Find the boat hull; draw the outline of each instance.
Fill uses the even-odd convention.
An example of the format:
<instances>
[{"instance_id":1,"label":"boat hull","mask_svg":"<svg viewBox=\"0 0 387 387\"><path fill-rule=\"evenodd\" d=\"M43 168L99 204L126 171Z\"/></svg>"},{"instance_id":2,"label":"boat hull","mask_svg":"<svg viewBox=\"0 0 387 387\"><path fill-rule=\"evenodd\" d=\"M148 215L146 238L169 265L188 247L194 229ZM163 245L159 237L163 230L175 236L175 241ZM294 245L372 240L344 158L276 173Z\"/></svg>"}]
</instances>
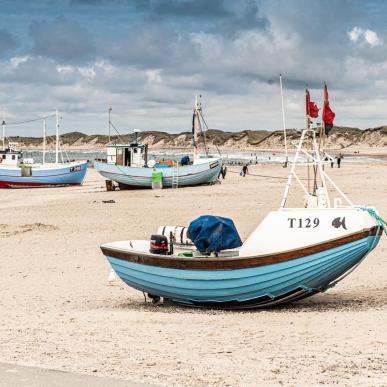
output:
<instances>
[{"instance_id":1,"label":"boat hull","mask_svg":"<svg viewBox=\"0 0 387 387\"><path fill-rule=\"evenodd\" d=\"M173 168L148 168L128 167L94 161L94 167L104 178L111 180L129 187L133 187L152 188L152 174L154 170L163 173L163 187L172 187L172 180ZM221 159L213 159L212 161L192 165L179 167L178 172L178 187L215 183L214 182L218 179L222 165Z\"/></svg>"},{"instance_id":2,"label":"boat hull","mask_svg":"<svg viewBox=\"0 0 387 387\"><path fill-rule=\"evenodd\" d=\"M31 169L31 176L22 176L22 170L20 167L8 168L0 168L0 188L20 188L43 187L57 186L76 185L82 185L87 169L87 161L79 161L81 162L76 162L54 165L43 165L38 167L32 166Z\"/></svg>"},{"instance_id":3,"label":"boat hull","mask_svg":"<svg viewBox=\"0 0 387 387\"><path fill-rule=\"evenodd\" d=\"M293 252L285 260L283 254L272 254L269 260L262 259L261 264L248 265L249 261L259 257L247 257L232 259L220 259L228 264L219 263L219 267L214 269L213 259L199 260L200 264L196 265L191 264L194 260L173 259L167 264L169 258L165 258L165 265L151 264L152 260L147 260L146 255L136 254L121 254L102 245L102 249L112 267L120 278L131 287L144 292L166 298L174 302L191 306L230 308L255 308L281 304L310 296L318 292L325 291L330 284L356 265L375 247L379 240L381 231L378 227L363 232L352 238L342 239L342 243L336 243L330 248L325 247L313 253L306 251Z\"/></svg>"}]
</instances>

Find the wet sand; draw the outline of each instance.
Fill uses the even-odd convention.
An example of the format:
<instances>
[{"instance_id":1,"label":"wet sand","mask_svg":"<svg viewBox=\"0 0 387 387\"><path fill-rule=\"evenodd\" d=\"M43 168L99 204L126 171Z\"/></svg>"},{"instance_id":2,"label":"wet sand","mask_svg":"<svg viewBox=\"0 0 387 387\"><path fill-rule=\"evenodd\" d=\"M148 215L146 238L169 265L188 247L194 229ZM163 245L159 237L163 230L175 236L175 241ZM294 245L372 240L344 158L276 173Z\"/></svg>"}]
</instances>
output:
<instances>
[{"instance_id":1,"label":"wet sand","mask_svg":"<svg viewBox=\"0 0 387 387\"><path fill-rule=\"evenodd\" d=\"M106 192L103 179L93 170L89 171L84 185L80 187L0 191L0 236L2 257L0 261L0 361L13 364L35 366L159 385L189 385L196 386L219 385L308 385L325 384L382 386L387 384L387 237L383 238L377 249L346 279L328 292L281 308L246 312L201 310L145 303L142 293L132 290L118 280L111 284L107 281L110 269L99 248L101 243L124 239L147 238L162 224L186 224L201 214L214 214L233 218L242 237L246 238L268 211L279 206L284 186L284 177L289 170L276 165L250 167L251 176L239 177L239 169L231 168L226 180L219 185L159 191L145 190ZM387 164L349 164L344 161L341 169L327 171L356 204L375 205L387 219ZM297 204L298 190L290 196L289 203ZM275 176L280 178L263 178L255 175ZM101 201L112 199L116 202L108 204Z\"/></svg>"}]
</instances>

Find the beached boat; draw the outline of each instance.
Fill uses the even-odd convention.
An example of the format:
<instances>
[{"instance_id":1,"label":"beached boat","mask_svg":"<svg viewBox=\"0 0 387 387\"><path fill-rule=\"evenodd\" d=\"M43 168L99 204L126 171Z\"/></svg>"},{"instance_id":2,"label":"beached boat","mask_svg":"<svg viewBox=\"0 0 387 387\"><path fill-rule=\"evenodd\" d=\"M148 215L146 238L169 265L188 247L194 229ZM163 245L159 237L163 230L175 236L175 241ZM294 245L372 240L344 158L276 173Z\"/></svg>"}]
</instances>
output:
<instances>
[{"instance_id":1,"label":"beached boat","mask_svg":"<svg viewBox=\"0 0 387 387\"><path fill-rule=\"evenodd\" d=\"M306 127L302 132L279 209L269 213L243 243L235 243L240 237L234 234L230 240L230 231L222 228L224 220L215 220L209 217L202 221L195 221L188 228L163 226L148 240L133 240L108 243L101 246L102 251L116 273L126 284L147 294L155 301L162 297L177 303L192 306L230 308L251 308L272 306L301 299L327 290L343 279L360 264L365 257L376 247L386 224L373 207L354 205L325 172L324 167L325 163L320 156L322 142L316 142L316 129L323 138L324 130L312 126L308 114ZM305 195L303 208L287 208L286 204L293 179L299 184ZM314 170L313 189L310 193L295 170L301 167L299 160L301 153L307 156L307 162L302 164ZM328 187L338 195L333 202Z\"/></svg>"},{"instance_id":2,"label":"beached boat","mask_svg":"<svg viewBox=\"0 0 387 387\"><path fill-rule=\"evenodd\" d=\"M169 160L158 162L148 159L148 148L146 144L139 143L138 138L138 131L135 131L136 138L134 142L130 144L107 144L107 157L106 161L94 160L94 168L105 178L116 183L122 188L152 188L152 179L155 175L160 174L162 187L178 187L200 185L213 183L217 181L222 170L222 159L219 157L211 157L208 153L205 140L205 135L202 129L201 121L202 113L200 104L196 98L194 109L192 130L193 148L193 162L191 163L188 156L182 158L181 162ZM204 153L199 155L197 137L199 132L203 135ZM108 110L110 115L111 109Z\"/></svg>"},{"instance_id":3,"label":"beached boat","mask_svg":"<svg viewBox=\"0 0 387 387\"><path fill-rule=\"evenodd\" d=\"M78 185L82 184L85 175L87 170L87 161L59 162L59 119L57 111L56 114L56 155L55 163L45 163L45 156L46 135L45 130L45 121L47 117L43 117L44 122L43 145L43 163L35 163L32 158L22 158L22 152L17 149L16 144L9 143L7 147L5 144L5 123L3 120L3 146L0 152L0 188L16 188Z\"/></svg>"}]
</instances>

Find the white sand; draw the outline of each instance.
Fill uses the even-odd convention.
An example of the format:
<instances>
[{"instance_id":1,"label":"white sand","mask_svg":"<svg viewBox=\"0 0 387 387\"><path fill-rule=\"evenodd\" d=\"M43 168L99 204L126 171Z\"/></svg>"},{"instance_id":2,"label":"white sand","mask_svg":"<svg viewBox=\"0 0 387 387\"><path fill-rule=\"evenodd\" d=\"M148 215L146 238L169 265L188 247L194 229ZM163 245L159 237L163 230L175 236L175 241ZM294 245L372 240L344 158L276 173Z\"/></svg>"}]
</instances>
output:
<instances>
[{"instance_id":1,"label":"white sand","mask_svg":"<svg viewBox=\"0 0 387 387\"><path fill-rule=\"evenodd\" d=\"M105 192L103 179L90 169L83 187L0 191L0 233L1 247L0 272L0 361L53 368L102 376L111 376L162 385L305 385L326 384L387 386L387 238L383 237L379 246L354 273L329 292L288 306L267 311L235 312L210 311L159 305L144 304L143 295L118 281L108 286L109 266L99 249L100 243L131 238L148 238L160 224L185 224L201 214L216 214L233 218L242 237L246 237L268 210L278 207L284 186L283 180L248 176L243 179L236 173L230 173L222 185L159 191L145 190ZM344 159L343 169L329 169L331 175L355 203L373 205L387 218L387 164L347 164ZM288 171L278 166L259 166L250 171L265 175L285 176ZM105 204L100 201L114 199L115 204Z\"/></svg>"}]
</instances>

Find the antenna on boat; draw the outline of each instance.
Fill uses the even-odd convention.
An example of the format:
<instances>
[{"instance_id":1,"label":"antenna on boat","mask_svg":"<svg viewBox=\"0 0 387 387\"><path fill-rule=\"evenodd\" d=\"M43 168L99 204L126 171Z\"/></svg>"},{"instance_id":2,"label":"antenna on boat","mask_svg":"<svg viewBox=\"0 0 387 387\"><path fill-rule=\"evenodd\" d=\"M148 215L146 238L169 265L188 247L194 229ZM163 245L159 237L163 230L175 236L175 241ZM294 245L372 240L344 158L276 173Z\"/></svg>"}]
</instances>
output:
<instances>
[{"instance_id":1,"label":"antenna on boat","mask_svg":"<svg viewBox=\"0 0 387 387\"><path fill-rule=\"evenodd\" d=\"M133 131L135 135L135 144L138 145L138 133L142 132L141 131L140 129L134 129Z\"/></svg>"},{"instance_id":2,"label":"antenna on boat","mask_svg":"<svg viewBox=\"0 0 387 387\"><path fill-rule=\"evenodd\" d=\"M109 107L108 112L108 140L110 144L111 138L111 117L112 107Z\"/></svg>"},{"instance_id":3,"label":"antenna on boat","mask_svg":"<svg viewBox=\"0 0 387 387\"><path fill-rule=\"evenodd\" d=\"M58 111L57 109L55 113L56 119L56 150L55 159L55 163L58 164L59 144L59 116Z\"/></svg>"},{"instance_id":4,"label":"antenna on boat","mask_svg":"<svg viewBox=\"0 0 387 387\"><path fill-rule=\"evenodd\" d=\"M281 94L282 110L283 128L284 136L285 152L286 156L285 167L287 167L288 163L288 158L287 139L286 130L285 115L284 102L283 91L282 78L282 74L280 74L280 88Z\"/></svg>"}]
</instances>

